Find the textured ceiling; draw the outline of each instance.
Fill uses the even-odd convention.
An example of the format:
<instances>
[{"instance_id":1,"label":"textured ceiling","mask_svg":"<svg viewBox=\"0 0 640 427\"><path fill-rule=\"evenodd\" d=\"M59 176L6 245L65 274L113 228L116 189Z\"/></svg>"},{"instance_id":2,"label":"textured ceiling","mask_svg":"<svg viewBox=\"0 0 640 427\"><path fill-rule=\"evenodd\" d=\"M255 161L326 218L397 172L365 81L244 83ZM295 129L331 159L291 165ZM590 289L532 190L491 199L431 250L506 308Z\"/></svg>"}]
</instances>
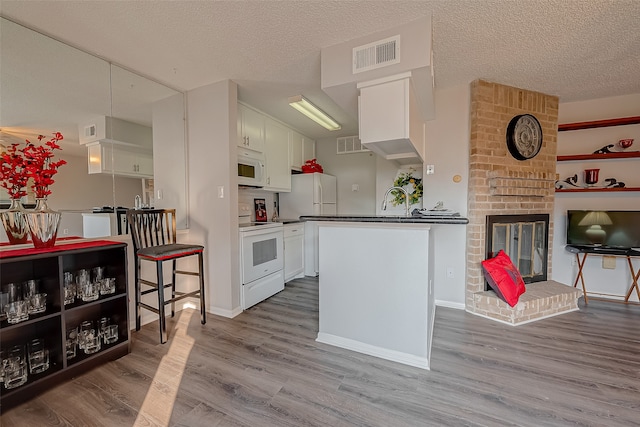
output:
<instances>
[{"instance_id":1,"label":"textured ceiling","mask_svg":"<svg viewBox=\"0 0 640 427\"><path fill-rule=\"evenodd\" d=\"M559 96L562 102L599 98L640 92L640 0L497 0L333 1L298 0L292 1L22 1L1 0L0 13L5 17L145 75L180 90L187 90L225 79L231 79L239 83L241 99L317 138L333 136L288 107L286 98L300 93L315 101L345 125L342 135L357 134L357 124L334 104L320 89L320 49L337 43L400 25L428 14L432 14L434 61L436 88L441 89L467 83L479 78Z\"/></svg>"}]
</instances>

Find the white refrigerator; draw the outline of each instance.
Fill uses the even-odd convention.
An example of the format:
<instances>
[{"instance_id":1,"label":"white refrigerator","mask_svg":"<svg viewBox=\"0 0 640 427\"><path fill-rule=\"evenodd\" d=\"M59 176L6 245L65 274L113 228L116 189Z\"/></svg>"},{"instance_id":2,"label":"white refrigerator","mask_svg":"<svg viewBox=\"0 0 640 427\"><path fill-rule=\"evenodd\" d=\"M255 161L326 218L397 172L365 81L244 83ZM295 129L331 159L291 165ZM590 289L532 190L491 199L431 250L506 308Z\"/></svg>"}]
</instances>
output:
<instances>
[{"instance_id":1,"label":"white refrigerator","mask_svg":"<svg viewBox=\"0 0 640 427\"><path fill-rule=\"evenodd\" d=\"M336 203L337 185L336 177L320 173L292 175L291 193L279 193L279 217L286 219L296 219L303 215L335 215L337 211ZM308 276L318 276L318 223L307 222L305 226L304 253L304 273Z\"/></svg>"}]
</instances>

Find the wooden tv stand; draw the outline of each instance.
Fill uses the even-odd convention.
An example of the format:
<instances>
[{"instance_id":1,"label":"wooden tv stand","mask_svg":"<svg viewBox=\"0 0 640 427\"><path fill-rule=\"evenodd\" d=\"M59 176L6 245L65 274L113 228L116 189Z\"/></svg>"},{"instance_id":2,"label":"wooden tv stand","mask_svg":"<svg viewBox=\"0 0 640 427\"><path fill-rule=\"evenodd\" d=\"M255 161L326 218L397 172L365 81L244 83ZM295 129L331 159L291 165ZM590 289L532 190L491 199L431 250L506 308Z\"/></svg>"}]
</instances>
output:
<instances>
[{"instance_id":1,"label":"wooden tv stand","mask_svg":"<svg viewBox=\"0 0 640 427\"><path fill-rule=\"evenodd\" d=\"M586 260L589 255L622 257L626 259L631 274L632 282L625 295L624 302L628 304L634 288L640 301L640 288L638 282L640 279L640 268L636 273L632 261L633 258L640 258L640 251L630 249L625 251L617 249L613 249L600 247L591 247L567 245L566 248L569 252L575 253L578 266L578 273L573 286L576 287L579 281L581 282L585 303L588 304L588 299L587 292L584 280L583 269Z\"/></svg>"}]
</instances>

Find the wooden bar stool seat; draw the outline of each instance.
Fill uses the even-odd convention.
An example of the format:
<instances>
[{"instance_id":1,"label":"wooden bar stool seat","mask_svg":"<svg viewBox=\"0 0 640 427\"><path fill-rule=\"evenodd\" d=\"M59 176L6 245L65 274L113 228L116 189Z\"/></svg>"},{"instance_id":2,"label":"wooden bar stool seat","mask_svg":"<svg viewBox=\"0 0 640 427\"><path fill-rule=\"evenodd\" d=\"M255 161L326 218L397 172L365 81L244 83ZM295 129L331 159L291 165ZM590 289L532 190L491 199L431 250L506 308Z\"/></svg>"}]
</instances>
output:
<instances>
[{"instance_id":1,"label":"wooden bar stool seat","mask_svg":"<svg viewBox=\"0 0 640 427\"><path fill-rule=\"evenodd\" d=\"M188 297L199 297L202 325L206 322L203 258L204 245L182 244L176 243L176 226L175 209L145 209L141 210L131 209L127 211L127 221L132 238L135 256L135 294L136 330L140 329L141 318L139 309L143 308L158 314L160 326L160 342L164 344L167 340L165 306L171 303L171 316L175 316L175 302ZM177 275L199 276L199 289L187 292L176 291L176 279ZM141 261L148 261L156 263L156 282L141 278ZM198 256L198 271L177 270L177 260L191 256ZM153 292L157 293L158 303L157 308L142 301L142 296ZM171 283L164 283L164 270L163 266L165 261L172 261ZM171 298L165 298L165 292L167 288L171 288Z\"/></svg>"}]
</instances>

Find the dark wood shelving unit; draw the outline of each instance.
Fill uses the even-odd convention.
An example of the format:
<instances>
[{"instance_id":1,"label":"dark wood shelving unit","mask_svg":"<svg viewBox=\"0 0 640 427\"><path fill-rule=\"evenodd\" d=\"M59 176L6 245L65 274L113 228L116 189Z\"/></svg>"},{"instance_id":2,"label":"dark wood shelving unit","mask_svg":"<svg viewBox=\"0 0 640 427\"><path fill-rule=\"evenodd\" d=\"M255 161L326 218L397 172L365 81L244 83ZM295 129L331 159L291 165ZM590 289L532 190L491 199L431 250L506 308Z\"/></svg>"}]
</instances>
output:
<instances>
[{"instance_id":1,"label":"dark wood shelving unit","mask_svg":"<svg viewBox=\"0 0 640 427\"><path fill-rule=\"evenodd\" d=\"M636 158L640 158L640 151L633 151L631 152L618 152L602 154L589 154L567 155L563 155L557 156L557 161L561 162L568 161L600 160L623 159Z\"/></svg>"},{"instance_id":2,"label":"dark wood shelving unit","mask_svg":"<svg viewBox=\"0 0 640 427\"><path fill-rule=\"evenodd\" d=\"M640 123L640 116L629 117L621 118L600 120L592 121L561 124L558 125L558 132L569 131L595 128L627 125L636 124Z\"/></svg>"},{"instance_id":3,"label":"dark wood shelving unit","mask_svg":"<svg viewBox=\"0 0 640 427\"><path fill-rule=\"evenodd\" d=\"M44 372L37 374L28 374L27 383L12 389L6 389L4 384L0 385L0 411L12 407L61 382L99 365L126 355L130 349L126 243L104 241L90 247L72 248L72 243L68 249L30 253L21 256L20 250L15 250L16 254L0 257L1 285L35 279L40 280L40 292L47 292L47 312L33 316L24 322L10 324L4 319L0 324L0 347L4 349L16 345L24 345L33 338L43 338L49 351L50 367ZM66 354L66 329L77 325L83 320L97 321L102 316L110 317L112 324L118 324L119 340L115 343L104 347L93 355L76 354L76 358L68 360ZM71 305L64 306L63 272L91 268L104 265L107 277L116 277L116 290L114 294L101 296L98 300L90 302L77 301Z\"/></svg>"},{"instance_id":4,"label":"dark wood shelving unit","mask_svg":"<svg viewBox=\"0 0 640 427\"><path fill-rule=\"evenodd\" d=\"M569 193L592 192L629 192L640 191L640 187L614 187L610 188L574 188L556 189L555 192L558 193Z\"/></svg>"},{"instance_id":5,"label":"dark wood shelving unit","mask_svg":"<svg viewBox=\"0 0 640 427\"><path fill-rule=\"evenodd\" d=\"M558 132L618 126L640 124L640 116L628 117L562 124L558 125ZM623 159L640 158L640 151L631 151L629 152L618 152L598 154L588 154L566 155L557 156L557 162L576 161L583 161L604 160ZM640 191L640 187L614 187L612 188L570 188L556 189L555 193L571 193L594 192L629 192Z\"/></svg>"}]
</instances>

